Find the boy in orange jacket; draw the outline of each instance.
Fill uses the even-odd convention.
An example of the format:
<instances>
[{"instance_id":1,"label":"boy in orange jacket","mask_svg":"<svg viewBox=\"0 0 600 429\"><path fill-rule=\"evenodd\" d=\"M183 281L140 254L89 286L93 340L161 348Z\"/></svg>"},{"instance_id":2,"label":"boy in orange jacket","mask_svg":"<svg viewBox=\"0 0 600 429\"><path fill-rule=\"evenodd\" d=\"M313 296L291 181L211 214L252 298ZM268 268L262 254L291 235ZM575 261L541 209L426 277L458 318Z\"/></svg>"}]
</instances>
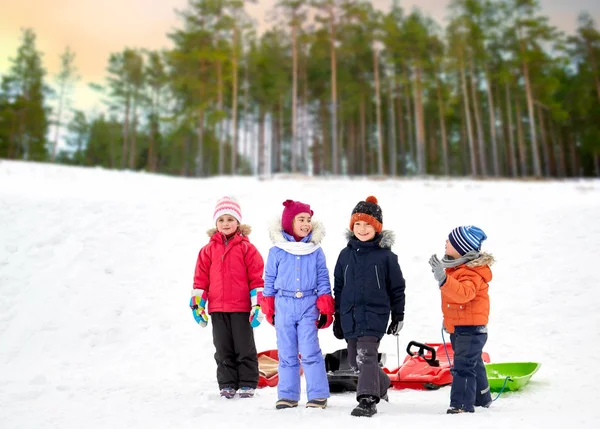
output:
<instances>
[{"instance_id":1,"label":"boy in orange jacket","mask_svg":"<svg viewBox=\"0 0 600 429\"><path fill-rule=\"evenodd\" d=\"M440 288L442 300L442 310L444 318L444 328L449 332L454 354L454 361L451 371L453 376L448 414L474 412L474 406L490 407L492 400L486 373L481 354L488 337L487 328L490 306L488 290L492 275L490 267L494 261L492 254L481 252L481 243L488 237L480 228L473 226L460 226L451 231L446 241L445 254L441 262L435 254L430 258L429 263Z\"/></svg>"}]
</instances>

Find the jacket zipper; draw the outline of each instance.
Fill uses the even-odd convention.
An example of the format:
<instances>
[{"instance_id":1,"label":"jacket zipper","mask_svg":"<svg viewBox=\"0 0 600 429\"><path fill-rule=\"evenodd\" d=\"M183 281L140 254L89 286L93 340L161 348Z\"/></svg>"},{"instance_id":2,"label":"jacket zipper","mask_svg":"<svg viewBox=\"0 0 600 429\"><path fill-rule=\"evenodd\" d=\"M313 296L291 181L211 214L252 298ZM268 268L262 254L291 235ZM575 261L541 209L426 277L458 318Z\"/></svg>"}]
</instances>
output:
<instances>
[{"instance_id":1,"label":"jacket zipper","mask_svg":"<svg viewBox=\"0 0 600 429\"><path fill-rule=\"evenodd\" d=\"M344 273L344 280L343 284L345 287L346 283L346 275L348 267L348 264L345 268Z\"/></svg>"},{"instance_id":2,"label":"jacket zipper","mask_svg":"<svg viewBox=\"0 0 600 429\"><path fill-rule=\"evenodd\" d=\"M376 277L378 285L378 288L381 289L380 282L378 275L378 270L376 265L375 267Z\"/></svg>"}]
</instances>

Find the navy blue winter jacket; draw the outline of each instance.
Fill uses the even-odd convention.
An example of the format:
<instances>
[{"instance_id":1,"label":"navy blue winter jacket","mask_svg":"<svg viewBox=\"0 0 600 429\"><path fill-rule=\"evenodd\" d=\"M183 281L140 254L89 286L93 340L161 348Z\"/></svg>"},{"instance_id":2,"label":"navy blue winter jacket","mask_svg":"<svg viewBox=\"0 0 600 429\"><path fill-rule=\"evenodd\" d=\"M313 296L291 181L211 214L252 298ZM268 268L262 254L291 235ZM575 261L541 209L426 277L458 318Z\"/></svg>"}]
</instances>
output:
<instances>
[{"instance_id":1,"label":"navy blue winter jacket","mask_svg":"<svg viewBox=\"0 0 600 429\"><path fill-rule=\"evenodd\" d=\"M340 252L334 271L334 294L336 311L341 317L341 326L346 339L368 336L374 336L381 339L386 332L391 311L392 317L399 316L403 319L405 304L405 283L397 257L391 250L394 240L394 232L384 230L371 241L363 242L357 239L350 230L347 234L349 239L347 247Z\"/></svg>"}]
</instances>

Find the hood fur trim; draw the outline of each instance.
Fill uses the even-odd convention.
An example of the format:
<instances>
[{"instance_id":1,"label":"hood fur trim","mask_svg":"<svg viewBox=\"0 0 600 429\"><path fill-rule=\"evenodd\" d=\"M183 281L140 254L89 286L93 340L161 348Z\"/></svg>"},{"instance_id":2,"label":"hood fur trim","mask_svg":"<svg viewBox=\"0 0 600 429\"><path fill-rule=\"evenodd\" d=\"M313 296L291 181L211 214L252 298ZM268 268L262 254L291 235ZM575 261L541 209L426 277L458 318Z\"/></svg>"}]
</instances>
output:
<instances>
[{"instance_id":1,"label":"hood fur trim","mask_svg":"<svg viewBox=\"0 0 600 429\"><path fill-rule=\"evenodd\" d=\"M241 233L242 236L247 236L251 233L252 229L250 225L244 224L240 224L238 228ZM217 228L215 227L208 230L207 231L207 235L210 237L217 233Z\"/></svg>"},{"instance_id":2,"label":"hood fur trim","mask_svg":"<svg viewBox=\"0 0 600 429\"><path fill-rule=\"evenodd\" d=\"M388 230L382 230L382 232L378 234L381 235L381 239L379 242L379 247L389 249L395 244L395 232ZM347 240L357 239L354 234L352 230L346 228L345 236Z\"/></svg>"},{"instance_id":3,"label":"hood fur trim","mask_svg":"<svg viewBox=\"0 0 600 429\"><path fill-rule=\"evenodd\" d=\"M488 265L489 266L494 265L492 264L496 261L492 254L484 252L480 252L480 256L477 258L471 261L466 264L468 267L475 267Z\"/></svg>"},{"instance_id":4,"label":"hood fur trim","mask_svg":"<svg viewBox=\"0 0 600 429\"><path fill-rule=\"evenodd\" d=\"M282 225L281 218L277 217L271 222L269 226L269 235L271 240L274 244L280 242L287 242L287 241L282 232ZM325 228L323 224L319 221L314 220L311 222L313 227L312 232L312 236L310 242L316 244L320 244L324 238L326 234Z\"/></svg>"}]
</instances>

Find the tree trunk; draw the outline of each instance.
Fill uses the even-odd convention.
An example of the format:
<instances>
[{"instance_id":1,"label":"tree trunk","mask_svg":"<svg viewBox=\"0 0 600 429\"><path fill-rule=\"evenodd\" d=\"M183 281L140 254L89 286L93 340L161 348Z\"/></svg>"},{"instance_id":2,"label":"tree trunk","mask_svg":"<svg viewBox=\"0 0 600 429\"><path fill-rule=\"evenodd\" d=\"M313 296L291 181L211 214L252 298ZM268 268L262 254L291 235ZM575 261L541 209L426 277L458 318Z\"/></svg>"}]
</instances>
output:
<instances>
[{"instance_id":1,"label":"tree trunk","mask_svg":"<svg viewBox=\"0 0 600 429\"><path fill-rule=\"evenodd\" d=\"M396 105L397 113L399 149L400 167L400 175L406 175L406 139L405 141L404 115L402 101L402 89L400 85L399 80L398 74L395 74L396 92Z\"/></svg>"},{"instance_id":2,"label":"tree trunk","mask_svg":"<svg viewBox=\"0 0 600 429\"><path fill-rule=\"evenodd\" d=\"M138 88L136 87L133 100L132 127L130 146L129 157L129 169L133 171L136 167L135 163L136 159L136 154L137 148L136 150L137 134L137 105L139 93L138 92Z\"/></svg>"},{"instance_id":3,"label":"tree trunk","mask_svg":"<svg viewBox=\"0 0 600 429\"><path fill-rule=\"evenodd\" d=\"M548 148L548 143L546 138L545 127L543 116L542 107L538 105L537 109L538 119L540 130L540 142L542 149L542 153L544 165L544 173L545 177L550 177L551 173L550 168L551 170L550 156Z\"/></svg>"},{"instance_id":4,"label":"tree trunk","mask_svg":"<svg viewBox=\"0 0 600 429\"><path fill-rule=\"evenodd\" d=\"M220 118L218 121L217 130L217 139L219 143L218 170L219 175L224 175L225 153L225 140L223 134L223 119ZM217 108L219 115L223 114L223 89L222 66L222 61L217 59Z\"/></svg>"},{"instance_id":5,"label":"tree trunk","mask_svg":"<svg viewBox=\"0 0 600 429\"><path fill-rule=\"evenodd\" d=\"M393 75L389 82L389 100L388 117L389 139L388 143L389 153L389 175L393 177L397 176L397 158L396 135L395 117L394 106L394 78Z\"/></svg>"},{"instance_id":6,"label":"tree trunk","mask_svg":"<svg viewBox=\"0 0 600 429\"><path fill-rule=\"evenodd\" d=\"M411 77L410 68L406 65L406 74L405 97L406 107L408 118L407 116L408 132L408 151L411 157L410 163L414 165L416 158L415 147L414 130L413 132L414 117L412 108L411 83Z\"/></svg>"},{"instance_id":7,"label":"tree trunk","mask_svg":"<svg viewBox=\"0 0 600 429\"><path fill-rule=\"evenodd\" d=\"M510 163L512 177L518 177L518 172L514 136L512 114L512 101L510 95L510 90L508 81L505 81L505 87L506 107L508 122L507 132L508 136L508 148Z\"/></svg>"},{"instance_id":8,"label":"tree trunk","mask_svg":"<svg viewBox=\"0 0 600 429\"><path fill-rule=\"evenodd\" d=\"M238 45L239 33L237 25L235 25L233 31L232 63L232 106L232 123L233 133L231 153L231 174L234 175L237 173L237 163L238 141L238 57L237 53Z\"/></svg>"},{"instance_id":9,"label":"tree trunk","mask_svg":"<svg viewBox=\"0 0 600 429\"><path fill-rule=\"evenodd\" d=\"M203 143L205 126L204 123L204 109L201 107L198 112L197 127L198 136L196 157L195 174L196 177L200 177L204 176L204 156L203 152L204 142Z\"/></svg>"},{"instance_id":10,"label":"tree trunk","mask_svg":"<svg viewBox=\"0 0 600 429\"><path fill-rule=\"evenodd\" d=\"M490 134L492 149L492 163L495 177L498 177L500 174L498 154L497 136L496 129L496 121L495 106L492 87L491 74L487 65L485 66L486 78L486 84L488 99L488 106L490 121Z\"/></svg>"},{"instance_id":11,"label":"tree trunk","mask_svg":"<svg viewBox=\"0 0 600 429\"><path fill-rule=\"evenodd\" d=\"M558 159L557 163L557 167L558 171L557 170L558 177L563 178L566 176L566 169L565 154L562 135L562 129L560 126L557 131L557 126L552 122L552 134L556 136L556 156Z\"/></svg>"},{"instance_id":12,"label":"tree trunk","mask_svg":"<svg viewBox=\"0 0 600 429\"><path fill-rule=\"evenodd\" d=\"M600 102L600 75L598 72L598 68L595 55L594 54L594 48L591 43L589 39L586 39L586 45L590 59L591 67L595 82L598 98Z\"/></svg>"},{"instance_id":13,"label":"tree trunk","mask_svg":"<svg viewBox=\"0 0 600 429\"><path fill-rule=\"evenodd\" d=\"M446 110L442 92L442 85L441 80L437 74L436 78L437 82L436 88L437 87L438 106L441 138L442 147L443 167L444 175L447 176L450 174L449 166L448 147L446 127L446 121L445 114Z\"/></svg>"},{"instance_id":14,"label":"tree trunk","mask_svg":"<svg viewBox=\"0 0 600 429\"><path fill-rule=\"evenodd\" d=\"M327 120L328 120L326 103L324 100L320 100L321 125L322 141L322 148L319 155L319 163L320 167L319 170L322 174L326 172L326 167L333 165L328 158L332 153L328 149L327 142L329 139L328 131Z\"/></svg>"},{"instance_id":15,"label":"tree trunk","mask_svg":"<svg viewBox=\"0 0 600 429\"><path fill-rule=\"evenodd\" d=\"M331 135L332 171L333 175L338 175L339 172L338 167L339 165L338 160L337 137L337 66L335 45L336 37L336 31L334 9L334 5L330 3L329 10L330 40L331 62Z\"/></svg>"},{"instance_id":16,"label":"tree trunk","mask_svg":"<svg viewBox=\"0 0 600 429\"><path fill-rule=\"evenodd\" d=\"M476 127L478 143L478 150L480 169L481 175L486 178L488 174L487 170L486 153L485 140L481 118L477 90L477 84L478 80L475 75L475 70L472 57L469 58L471 91L473 102L473 109Z\"/></svg>"},{"instance_id":17,"label":"tree trunk","mask_svg":"<svg viewBox=\"0 0 600 429\"><path fill-rule=\"evenodd\" d=\"M536 130L535 116L532 91L529 73L529 67L525 57L525 48L524 41L520 39L521 52L523 56L522 62L523 74L525 85L527 100L527 104L529 121L531 138L531 146L533 166L533 173L535 177L542 177L538 146Z\"/></svg>"},{"instance_id":18,"label":"tree trunk","mask_svg":"<svg viewBox=\"0 0 600 429\"><path fill-rule=\"evenodd\" d=\"M129 121L130 101L130 97L131 96L127 95L125 109L125 115L123 127L123 133L122 137L123 139L122 145L121 164L121 169L124 169L126 165L127 150L127 146L129 139Z\"/></svg>"},{"instance_id":19,"label":"tree trunk","mask_svg":"<svg viewBox=\"0 0 600 429\"><path fill-rule=\"evenodd\" d=\"M242 145L242 153L250 163L252 166L252 159L250 145L250 126L249 128L250 121L249 96L249 86L248 65L246 62L244 69L244 101L243 124L243 133L244 139Z\"/></svg>"},{"instance_id":20,"label":"tree trunk","mask_svg":"<svg viewBox=\"0 0 600 429\"><path fill-rule=\"evenodd\" d=\"M518 149L520 165L520 174L522 178L528 175L528 171L524 138L524 134L522 125L522 121L521 106L519 98L515 96L516 100L515 102L516 110L517 138L518 138Z\"/></svg>"},{"instance_id":21,"label":"tree trunk","mask_svg":"<svg viewBox=\"0 0 600 429\"><path fill-rule=\"evenodd\" d=\"M57 115L57 120L56 125L55 136L52 148L51 158L51 162L55 162L60 131L63 103L65 88L65 82L63 81L61 85L59 99L59 103Z\"/></svg>"},{"instance_id":22,"label":"tree trunk","mask_svg":"<svg viewBox=\"0 0 600 429\"><path fill-rule=\"evenodd\" d=\"M366 113L365 98L363 93L361 98L360 107L360 148L361 170L361 174L366 176L367 172L367 168L366 137Z\"/></svg>"},{"instance_id":23,"label":"tree trunk","mask_svg":"<svg viewBox=\"0 0 600 429\"><path fill-rule=\"evenodd\" d=\"M291 169L292 173L297 173L297 104L298 70L297 40L297 26L295 22L292 26L292 102L292 125L291 146L290 150L291 154ZM294 21L296 17L294 16Z\"/></svg>"},{"instance_id":24,"label":"tree trunk","mask_svg":"<svg viewBox=\"0 0 600 429\"><path fill-rule=\"evenodd\" d=\"M422 82L422 72L420 64L415 64L415 106L416 118L417 140L417 158L418 174L422 175L426 174L425 155L426 136L425 135L425 120L423 103L422 99L423 95Z\"/></svg>"},{"instance_id":25,"label":"tree trunk","mask_svg":"<svg viewBox=\"0 0 600 429\"><path fill-rule=\"evenodd\" d=\"M569 139L570 143L570 153L571 163L572 177L580 177L579 164L577 155L576 142L576 137L574 133L570 133Z\"/></svg>"},{"instance_id":26,"label":"tree trunk","mask_svg":"<svg viewBox=\"0 0 600 429\"><path fill-rule=\"evenodd\" d=\"M375 86L376 117L377 129L377 145L378 149L377 158L377 167L378 175L384 175L383 156L383 136L381 112L380 82L379 79L379 63L377 51L373 45L372 49L373 55L373 63Z\"/></svg>"},{"instance_id":27,"label":"tree trunk","mask_svg":"<svg viewBox=\"0 0 600 429\"><path fill-rule=\"evenodd\" d=\"M477 176L477 166L474 143L473 130L472 131L471 117L468 93L467 87L466 74L464 64L461 56L461 60L459 65L460 69L461 79L461 84L463 96L466 125L466 129L469 146L471 173L472 176Z\"/></svg>"},{"instance_id":28,"label":"tree trunk","mask_svg":"<svg viewBox=\"0 0 600 429\"><path fill-rule=\"evenodd\" d=\"M348 168L347 175L355 175L357 170L356 165L356 142L357 138L356 133L356 128L355 117L349 123L347 156L348 158Z\"/></svg>"},{"instance_id":29,"label":"tree trunk","mask_svg":"<svg viewBox=\"0 0 600 429\"><path fill-rule=\"evenodd\" d=\"M259 108L259 119L258 126L259 124L258 139L257 167L257 175L260 176L266 174L265 167L265 110L261 105Z\"/></svg>"}]
</instances>

